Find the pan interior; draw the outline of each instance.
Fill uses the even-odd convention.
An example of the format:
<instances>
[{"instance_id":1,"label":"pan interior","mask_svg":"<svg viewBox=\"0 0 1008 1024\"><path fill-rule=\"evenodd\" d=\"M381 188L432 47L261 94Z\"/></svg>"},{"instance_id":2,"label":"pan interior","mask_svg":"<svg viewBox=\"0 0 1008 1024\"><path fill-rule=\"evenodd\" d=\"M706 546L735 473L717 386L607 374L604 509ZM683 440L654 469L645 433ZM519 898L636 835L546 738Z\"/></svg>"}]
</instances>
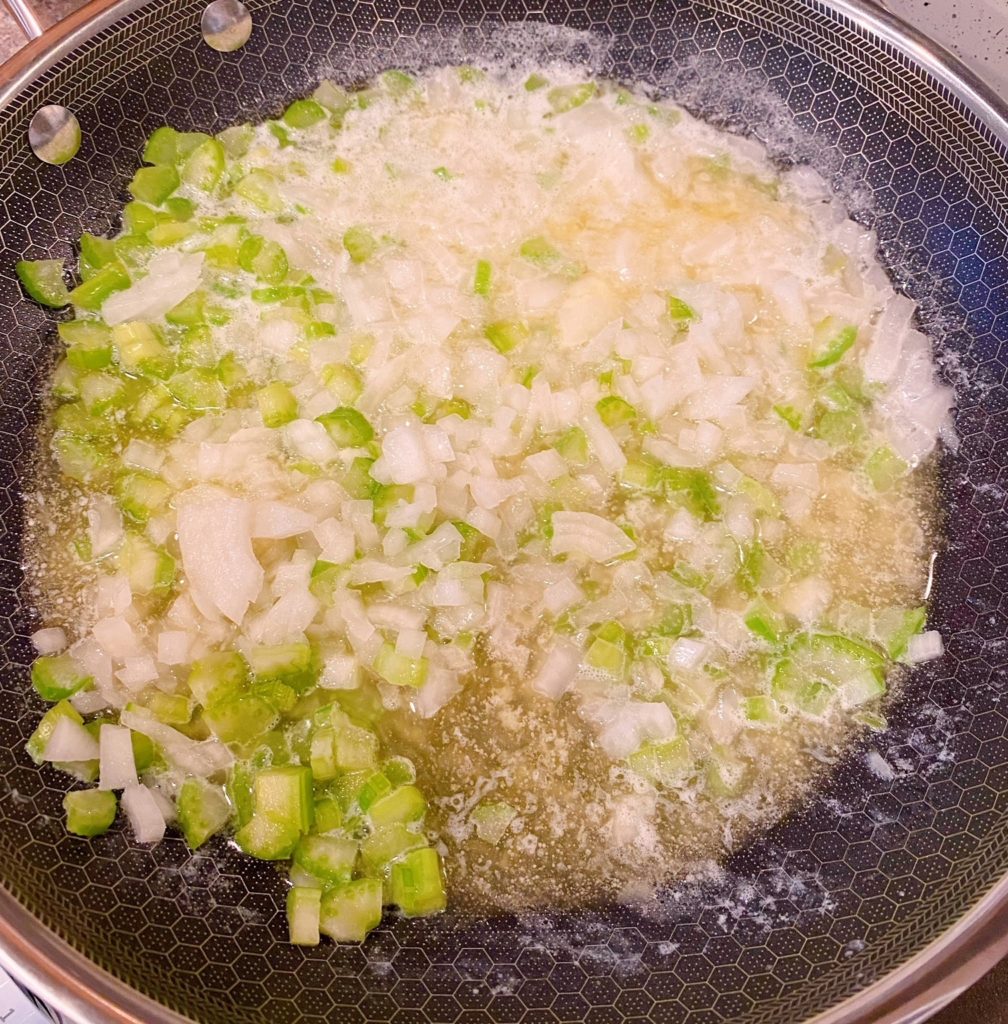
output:
<instances>
[{"instance_id":1,"label":"pan interior","mask_svg":"<svg viewBox=\"0 0 1008 1024\"><path fill-rule=\"evenodd\" d=\"M949 928L1008 868L1008 719L1000 703L1008 644L1008 181L1003 147L950 94L870 34L824 9L782 10L774 0L662 5L550 3L515 29L523 9L486 0L449 6L310 2L250 3L254 32L242 51L220 54L199 42L200 3L172 0L151 12L140 6L45 72L0 114L2 301L0 308L0 577L5 671L0 682L0 880L40 918L106 969L177 1010L205 1022L367 1020L632 1020L654 1013L669 1021L799 1021L827 1009L899 965ZM601 75L646 83L727 129L757 135L782 162L809 161L834 182L858 217L878 230L883 261L922 309L947 380L957 388L959 445L941 465L947 541L936 565L931 617L950 654L914 674L885 734L852 753L809 804L717 870L677 883L647 910L602 906L516 918L389 921L362 948L288 947L279 876L220 844L192 856L176 838L148 851L131 845L120 831L88 844L66 836L62 823L63 776L32 766L22 748L42 709L27 693L28 635L39 623L21 585L21 494L56 336L51 319L21 297L10 271L18 257L71 256L71 238L112 229L145 135L162 123L205 131L274 114L326 75L351 84L389 66L418 67L531 50L544 58L573 56ZM26 124L39 105L65 103L79 118L85 138L80 155L62 168L38 164L25 143Z\"/></svg>"}]
</instances>

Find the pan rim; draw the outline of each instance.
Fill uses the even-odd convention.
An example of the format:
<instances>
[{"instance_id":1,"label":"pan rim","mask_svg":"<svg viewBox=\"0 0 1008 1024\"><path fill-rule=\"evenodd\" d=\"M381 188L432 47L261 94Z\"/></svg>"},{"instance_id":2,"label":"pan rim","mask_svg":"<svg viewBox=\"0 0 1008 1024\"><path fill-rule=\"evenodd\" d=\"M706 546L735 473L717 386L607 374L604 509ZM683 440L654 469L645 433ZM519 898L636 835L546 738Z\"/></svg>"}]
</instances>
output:
<instances>
[{"instance_id":1,"label":"pan rim","mask_svg":"<svg viewBox=\"0 0 1008 1024\"><path fill-rule=\"evenodd\" d=\"M810 1020L805 1024L918 1024L949 1003L1008 954L1008 874L993 885L955 924L893 971ZM140 993L83 955L35 917L0 882L0 966L70 1020L101 1024L190 1024L190 1019ZM955 55L871 0L801 0L803 7L834 13L880 38L921 67L976 116L1002 145L1008 146L1008 103ZM4 110L37 78L73 50L124 17L158 0L93 0L22 48L0 67L0 111Z\"/></svg>"}]
</instances>

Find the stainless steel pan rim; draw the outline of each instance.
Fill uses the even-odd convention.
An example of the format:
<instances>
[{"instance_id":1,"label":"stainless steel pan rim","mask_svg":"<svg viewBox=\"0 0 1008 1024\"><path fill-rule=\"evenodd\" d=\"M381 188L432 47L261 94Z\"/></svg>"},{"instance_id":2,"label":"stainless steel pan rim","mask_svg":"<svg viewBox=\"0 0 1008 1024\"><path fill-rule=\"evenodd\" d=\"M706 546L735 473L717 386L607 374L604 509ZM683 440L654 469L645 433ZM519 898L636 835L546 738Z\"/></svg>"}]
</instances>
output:
<instances>
[{"instance_id":1,"label":"stainless steel pan rim","mask_svg":"<svg viewBox=\"0 0 1008 1024\"><path fill-rule=\"evenodd\" d=\"M1008 954L1008 879L1006 875L949 930L894 971L815 1018L807 1024L854 1024L871 1020L875 1024L915 1024L921 1022L957 996ZM188 1019L144 996L92 962L42 924L0 884L0 964L63 1015L86 1024L184 1024ZM949 94L961 102L1004 146L1008 147L1008 105L957 58L869 0L800 0L812 17L825 10L877 36L924 68ZM123 17L158 0L94 0L32 42L0 68L0 110L12 102L25 87L70 52ZM718 0L706 0L714 8Z\"/></svg>"}]
</instances>

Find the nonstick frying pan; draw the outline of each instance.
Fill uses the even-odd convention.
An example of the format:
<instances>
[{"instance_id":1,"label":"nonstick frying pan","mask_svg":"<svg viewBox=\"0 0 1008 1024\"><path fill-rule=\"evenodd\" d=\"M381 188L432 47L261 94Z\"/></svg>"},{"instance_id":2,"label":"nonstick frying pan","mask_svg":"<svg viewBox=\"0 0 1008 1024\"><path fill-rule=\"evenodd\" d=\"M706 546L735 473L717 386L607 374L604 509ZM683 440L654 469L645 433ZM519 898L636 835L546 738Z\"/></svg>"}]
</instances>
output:
<instances>
[{"instance_id":1,"label":"nonstick frying pan","mask_svg":"<svg viewBox=\"0 0 1008 1024\"><path fill-rule=\"evenodd\" d=\"M852 0L531 0L250 0L252 38L237 52L219 53L201 39L197 0L97 0L0 70L0 820L0 961L64 1012L85 1023L293 1024L297 1022L631 1022L779 1024L922 1020L1008 950L1008 150L1006 110L958 64L872 6ZM22 298L11 273L19 257L69 256L79 233L111 231L144 137L159 124L214 131L236 121L272 116L326 74L349 83L388 66L418 66L522 49L579 54L600 73L669 92L711 122L764 140L778 160L810 162L830 178L860 219L876 228L883 261L921 308L924 327L936 338L943 375L956 387L958 446L941 460L944 543L935 564L929 620L945 636L947 656L916 671L890 713L889 731L869 737L828 773L814 797L715 871L671 883L647 911L609 905L482 920L451 912L434 920L388 920L364 945L300 949L286 944L281 880L268 865L247 860L222 841L193 856L176 837L151 850L135 846L121 829L90 843L65 835L59 810L66 778L30 762L22 748L42 710L27 687L28 635L38 624L21 579L21 496L33 453L41 398L56 344L53 318ZM48 102L68 105L84 129L82 151L62 168L39 163L27 145L27 122ZM577 41L545 30L549 24L585 33Z\"/></svg>"}]
</instances>

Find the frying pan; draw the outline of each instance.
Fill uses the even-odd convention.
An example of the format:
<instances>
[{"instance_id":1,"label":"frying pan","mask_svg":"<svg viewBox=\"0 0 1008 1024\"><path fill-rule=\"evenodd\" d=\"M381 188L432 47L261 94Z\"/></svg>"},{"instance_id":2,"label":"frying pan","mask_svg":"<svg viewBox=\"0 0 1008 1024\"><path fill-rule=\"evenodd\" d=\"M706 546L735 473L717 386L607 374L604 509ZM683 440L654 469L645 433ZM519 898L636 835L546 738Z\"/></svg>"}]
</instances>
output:
<instances>
[{"instance_id":1,"label":"frying pan","mask_svg":"<svg viewBox=\"0 0 1008 1024\"><path fill-rule=\"evenodd\" d=\"M956 62L876 8L853 0L531 0L249 0L254 32L243 49L222 54L203 43L196 0L98 0L27 48L0 72L0 612L0 961L63 1012L87 1024L366 1022L632 1022L772 1024L921 1021L1008 951L1008 367L1008 129L1004 107ZM431 920L388 920L364 945L300 949L286 944L281 881L269 866L246 859L223 841L193 855L174 837L151 850L135 846L122 829L89 843L64 834L60 808L66 777L30 763L22 748L41 712L26 683L35 615L21 581L22 496L55 338L53 318L22 298L11 271L21 255L70 257L75 236L112 230L145 135L160 124L213 131L235 121L274 115L325 74L349 82L392 64L415 66L524 48L582 56L597 72L673 94L707 120L766 141L776 159L815 164L878 237L881 257L903 290L920 302L923 326L936 338L943 375L956 389L958 446L944 454L940 470L945 540L935 564L929 620L946 638L947 656L916 671L889 712L891 724L828 771L813 798L716 869L670 883L647 910L611 905L479 920L455 911ZM60 168L39 163L26 145L27 121L44 103L65 103L81 121L84 139L80 155ZM553 34L545 26L564 26L582 35Z\"/></svg>"}]
</instances>

